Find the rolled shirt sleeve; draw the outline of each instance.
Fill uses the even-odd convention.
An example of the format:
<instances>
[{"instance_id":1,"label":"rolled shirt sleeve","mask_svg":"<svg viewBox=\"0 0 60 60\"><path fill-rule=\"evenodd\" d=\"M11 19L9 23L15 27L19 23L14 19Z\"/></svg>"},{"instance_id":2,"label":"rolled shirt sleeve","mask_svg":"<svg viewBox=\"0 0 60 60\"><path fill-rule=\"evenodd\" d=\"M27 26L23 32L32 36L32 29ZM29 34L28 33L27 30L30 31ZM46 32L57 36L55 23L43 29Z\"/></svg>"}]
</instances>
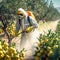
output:
<instances>
[{"instance_id":1,"label":"rolled shirt sleeve","mask_svg":"<svg viewBox=\"0 0 60 60\"><path fill-rule=\"evenodd\" d=\"M36 28L38 27L38 23L33 19L35 18L30 17L30 21L33 27Z\"/></svg>"}]
</instances>

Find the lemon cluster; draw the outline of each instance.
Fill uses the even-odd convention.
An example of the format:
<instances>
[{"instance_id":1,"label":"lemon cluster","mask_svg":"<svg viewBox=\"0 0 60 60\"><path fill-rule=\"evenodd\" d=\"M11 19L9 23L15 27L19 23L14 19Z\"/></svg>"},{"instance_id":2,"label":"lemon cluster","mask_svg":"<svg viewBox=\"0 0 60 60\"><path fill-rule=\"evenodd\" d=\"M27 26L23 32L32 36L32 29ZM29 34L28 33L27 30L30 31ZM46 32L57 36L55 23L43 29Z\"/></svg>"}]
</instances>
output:
<instances>
[{"instance_id":1,"label":"lemon cluster","mask_svg":"<svg viewBox=\"0 0 60 60\"><path fill-rule=\"evenodd\" d=\"M8 25L6 29L8 33L12 36L15 36L16 34L15 35L16 31L15 30L16 26L15 28L16 21L15 21L10 25ZM4 32L2 31L4 30L0 29L0 34Z\"/></svg>"},{"instance_id":2,"label":"lemon cluster","mask_svg":"<svg viewBox=\"0 0 60 60\"><path fill-rule=\"evenodd\" d=\"M10 35L15 36L15 23L11 24L11 25L7 27L7 30Z\"/></svg>"},{"instance_id":3,"label":"lemon cluster","mask_svg":"<svg viewBox=\"0 0 60 60\"><path fill-rule=\"evenodd\" d=\"M14 47L11 46L11 48L8 43L4 42L3 44L0 40L0 60L23 60L24 56L24 51L18 52L17 51Z\"/></svg>"},{"instance_id":4,"label":"lemon cluster","mask_svg":"<svg viewBox=\"0 0 60 60\"><path fill-rule=\"evenodd\" d=\"M60 58L60 40L58 35L57 34L50 31L45 35L40 35L39 39L38 37L39 43L37 43L37 45L34 56L35 58L35 60L52 60L52 59L56 60Z\"/></svg>"},{"instance_id":5,"label":"lemon cluster","mask_svg":"<svg viewBox=\"0 0 60 60\"><path fill-rule=\"evenodd\" d=\"M4 30L0 29L0 34L4 32L2 31Z\"/></svg>"}]
</instances>

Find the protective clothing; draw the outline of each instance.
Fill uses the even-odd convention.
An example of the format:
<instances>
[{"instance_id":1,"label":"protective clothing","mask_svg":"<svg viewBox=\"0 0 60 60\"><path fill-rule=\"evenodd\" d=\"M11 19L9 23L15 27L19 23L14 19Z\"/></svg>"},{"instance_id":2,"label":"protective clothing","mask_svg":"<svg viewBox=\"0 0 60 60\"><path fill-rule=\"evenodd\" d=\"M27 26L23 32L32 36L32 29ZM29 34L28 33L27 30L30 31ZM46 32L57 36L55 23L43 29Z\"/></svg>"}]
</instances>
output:
<instances>
[{"instance_id":1,"label":"protective clothing","mask_svg":"<svg viewBox=\"0 0 60 60\"><path fill-rule=\"evenodd\" d=\"M16 24L16 31L18 32L20 30L20 28L22 28L22 31L29 32L32 31L33 29L38 27L38 24L34 21L34 18L31 15L27 14L27 12L24 9L20 8L18 9L18 16L20 16L18 19ZM21 15L22 15L24 18L21 19ZM30 18L28 19L28 17ZM20 14L22 14L20 15ZM34 26L32 27L32 26ZM28 20L29 20L29 21Z\"/></svg>"},{"instance_id":2,"label":"protective clothing","mask_svg":"<svg viewBox=\"0 0 60 60\"><path fill-rule=\"evenodd\" d=\"M35 28L37 28L38 26L37 22L35 22L34 18L31 16L27 14L27 12L25 10L21 8L18 9L18 11L20 11L20 13L18 14L18 19L16 23L16 31L19 32L21 29L22 32L20 36L20 39L22 39L20 40L20 49L19 50L21 49L22 50L23 48L25 48L25 50L28 50L29 49L28 46L25 45L28 44L27 42L29 42L30 45L29 46L33 46L33 44L35 44L35 42L34 43L32 43L35 40L36 37L32 35L35 35L35 31L37 30ZM23 14L24 18L22 18L20 17L20 13ZM32 47L29 47L32 48ZM35 30L33 31L33 30ZM31 40L33 40L31 41ZM32 42L30 43L30 42Z\"/></svg>"},{"instance_id":3,"label":"protective clothing","mask_svg":"<svg viewBox=\"0 0 60 60\"><path fill-rule=\"evenodd\" d=\"M35 17L31 11L27 11L28 16L29 16L33 17L36 22L37 22Z\"/></svg>"}]
</instances>

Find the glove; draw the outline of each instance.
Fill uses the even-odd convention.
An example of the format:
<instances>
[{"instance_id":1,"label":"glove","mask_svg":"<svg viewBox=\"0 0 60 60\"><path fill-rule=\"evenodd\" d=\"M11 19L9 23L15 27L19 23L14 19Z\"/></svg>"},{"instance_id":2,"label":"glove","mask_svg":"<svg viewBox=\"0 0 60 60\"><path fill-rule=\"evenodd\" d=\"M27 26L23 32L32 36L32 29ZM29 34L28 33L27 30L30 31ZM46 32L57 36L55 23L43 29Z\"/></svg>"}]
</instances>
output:
<instances>
[{"instance_id":1,"label":"glove","mask_svg":"<svg viewBox=\"0 0 60 60\"><path fill-rule=\"evenodd\" d=\"M33 26L31 26L26 29L26 33L31 32L33 30Z\"/></svg>"}]
</instances>

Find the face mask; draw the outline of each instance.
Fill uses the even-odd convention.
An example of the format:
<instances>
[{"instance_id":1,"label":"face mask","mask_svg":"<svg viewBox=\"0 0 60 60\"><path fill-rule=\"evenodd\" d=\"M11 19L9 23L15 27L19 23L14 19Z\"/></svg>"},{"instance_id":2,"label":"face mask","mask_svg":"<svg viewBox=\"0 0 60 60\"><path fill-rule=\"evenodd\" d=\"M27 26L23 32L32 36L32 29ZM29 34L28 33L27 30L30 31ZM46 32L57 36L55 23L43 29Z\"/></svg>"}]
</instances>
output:
<instances>
[{"instance_id":1,"label":"face mask","mask_svg":"<svg viewBox=\"0 0 60 60\"><path fill-rule=\"evenodd\" d=\"M23 19L24 15L23 17L23 14L22 14L18 15L19 20L20 19Z\"/></svg>"}]
</instances>

